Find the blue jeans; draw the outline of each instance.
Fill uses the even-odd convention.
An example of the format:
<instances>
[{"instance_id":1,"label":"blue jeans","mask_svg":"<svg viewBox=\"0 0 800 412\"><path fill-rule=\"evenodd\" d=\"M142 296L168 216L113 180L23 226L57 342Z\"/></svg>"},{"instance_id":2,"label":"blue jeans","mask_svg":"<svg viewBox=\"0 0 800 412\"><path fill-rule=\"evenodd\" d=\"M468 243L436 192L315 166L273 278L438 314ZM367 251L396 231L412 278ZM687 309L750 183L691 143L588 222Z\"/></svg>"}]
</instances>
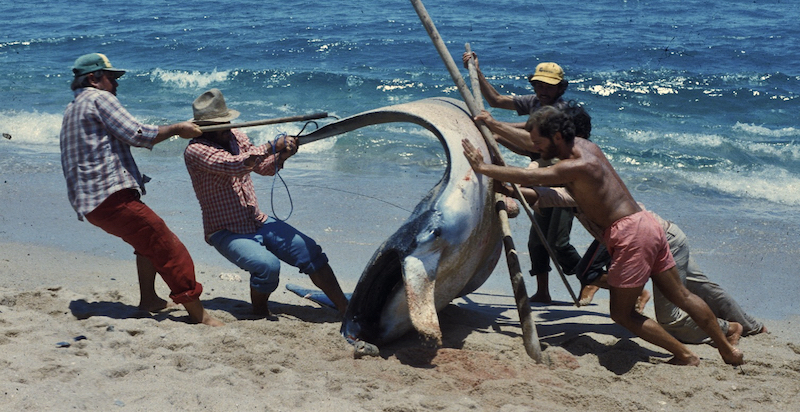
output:
<instances>
[{"instance_id":1,"label":"blue jeans","mask_svg":"<svg viewBox=\"0 0 800 412\"><path fill-rule=\"evenodd\" d=\"M326 266L328 262L327 256L323 253L321 248L314 240L300 232L289 224L270 217L257 232L249 234L239 234L224 229L214 233L208 240L223 256L243 270L247 271L251 274L250 287L261 293L269 294L278 288L281 261L298 268L302 273L309 274L314 273Z\"/></svg>"}]
</instances>

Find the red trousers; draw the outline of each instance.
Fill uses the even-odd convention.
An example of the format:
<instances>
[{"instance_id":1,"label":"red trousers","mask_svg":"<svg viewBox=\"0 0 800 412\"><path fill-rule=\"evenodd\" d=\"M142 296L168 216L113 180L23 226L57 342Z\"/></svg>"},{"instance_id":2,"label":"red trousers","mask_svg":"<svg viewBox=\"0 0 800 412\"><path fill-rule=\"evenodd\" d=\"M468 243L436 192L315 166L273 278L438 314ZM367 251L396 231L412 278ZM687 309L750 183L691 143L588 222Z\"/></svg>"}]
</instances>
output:
<instances>
[{"instance_id":1,"label":"red trousers","mask_svg":"<svg viewBox=\"0 0 800 412\"><path fill-rule=\"evenodd\" d=\"M137 190L125 189L110 195L100 206L84 216L90 223L115 236L119 237L134 248L136 253L149 259L157 271L171 290L170 298L176 303L180 304L197 300L202 292L202 285L196 281L193 261L187 249L161 218L140 200Z\"/></svg>"}]
</instances>

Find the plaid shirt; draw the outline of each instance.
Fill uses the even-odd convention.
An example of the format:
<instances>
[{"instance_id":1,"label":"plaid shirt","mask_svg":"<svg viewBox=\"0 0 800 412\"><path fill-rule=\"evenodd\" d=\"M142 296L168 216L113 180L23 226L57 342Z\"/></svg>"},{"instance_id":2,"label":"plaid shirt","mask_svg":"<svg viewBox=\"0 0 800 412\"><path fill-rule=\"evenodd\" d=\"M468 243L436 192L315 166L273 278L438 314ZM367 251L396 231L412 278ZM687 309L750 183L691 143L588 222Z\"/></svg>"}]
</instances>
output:
<instances>
[{"instance_id":1,"label":"plaid shirt","mask_svg":"<svg viewBox=\"0 0 800 412\"><path fill-rule=\"evenodd\" d=\"M110 195L123 189L132 188L144 193L142 176L130 152L130 146L143 147L151 149L159 127L140 123L126 110L112 93L93 88L81 88L74 91L75 98L66 108L60 133L61 160L63 172L66 179L69 201L77 213L79 220L83 220L83 216L96 208Z\"/></svg>"},{"instance_id":2,"label":"plaid shirt","mask_svg":"<svg viewBox=\"0 0 800 412\"><path fill-rule=\"evenodd\" d=\"M234 129L230 133L231 138L230 143L233 153L214 142L201 138L194 138L185 149L184 158L202 213L204 232L206 239L215 232L224 229L236 233L247 234L256 232L269 217L260 211L250 173L254 172L261 175L275 175L275 156L267 156L250 168L246 167L243 163L250 155L267 155L268 145L254 146L244 132Z\"/></svg>"}]
</instances>

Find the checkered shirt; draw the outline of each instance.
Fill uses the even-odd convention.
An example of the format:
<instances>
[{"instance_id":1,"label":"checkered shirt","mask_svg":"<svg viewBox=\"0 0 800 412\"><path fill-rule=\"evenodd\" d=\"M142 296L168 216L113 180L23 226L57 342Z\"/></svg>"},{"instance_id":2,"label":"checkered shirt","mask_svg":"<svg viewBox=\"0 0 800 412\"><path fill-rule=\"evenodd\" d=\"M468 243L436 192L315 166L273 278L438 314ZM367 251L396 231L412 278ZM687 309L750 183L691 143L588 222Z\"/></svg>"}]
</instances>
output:
<instances>
[{"instance_id":1,"label":"checkered shirt","mask_svg":"<svg viewBox=\"0 0 800 412\"><path fill-rule=\"evenodd\" d=\"M79 220L83 220L83 216L96 208L110 195L123 189L132 188L144 193L142 176L130 152L130 146L143 147L151 149L159 127L140 123L126 110L112 93L93 88L82 88L75 90L75 98L66 108L60 133L61 160L63 172L66 180L69 200L76 212Z\"/></svg>"},{"instance_id":2,"label":"checkered shirt","mask_svg":"<svg viewBox=\"0 0 800 412\"><path fill-rule=\"evenodd\" d=\"M275 156L266 156L252 168L245 167L243 161L252 155L263 155L268 153L268 145L254 146L243 131L232 129L230 144L234 153L228 151L218 144L204 138L194 138L184 151L184 158L202 213L204 232L206 239L215 232L224 229L237 233L246 234L256 232L267 219L267 215L260 211L252 180L250 176L251 171L261 175L274 175L276 169Z\"/></svg>"}]
</instances>

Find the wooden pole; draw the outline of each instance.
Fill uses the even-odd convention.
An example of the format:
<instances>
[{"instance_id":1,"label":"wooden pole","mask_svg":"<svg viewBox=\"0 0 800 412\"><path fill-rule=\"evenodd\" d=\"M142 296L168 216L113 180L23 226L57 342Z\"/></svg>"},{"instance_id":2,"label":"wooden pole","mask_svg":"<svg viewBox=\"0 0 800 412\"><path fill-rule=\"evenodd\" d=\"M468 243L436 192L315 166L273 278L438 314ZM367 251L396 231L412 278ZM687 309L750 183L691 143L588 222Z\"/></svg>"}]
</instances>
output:
<instances>
[{"instance_id":1,"label":"wooden pole","mask_svg":"<svg viewBox=\"0 0 800 412\"><path fill-rule=\"evenodd\" d=\"M230 130L230 129L265 125L304 121L324 118L328 117L328 112L321 112L317 113L279 118L267 119L238 123L230 123L201 126L200 128L202 132L206 132Z\"/></svg>"},{"instance_id":2,"label":"wooden pole","mask_svg":"<svg viewBox=\"0 0 800 412\"><path fill-rule=\"evenodd\" d=\"M542 363L542 353L537 330L531 315L530 305L528 301L528 296L520 264L508 221L507 208L503 194L495 193L496 203L502 229L505 254L516 305L521 325L524 344L527 354L538 363ZM473 98L478 109L482 110L484 106L476 67L472 58L468 65L469 76L471 81ZM471 53L470 45L466 42L465 47L467 53Z\"/></svg>"},{"instance_id":3,"label":"wooden pole","mask_svg":"<svg viewBox=\"0 0 800 412\"><path fill-rule=\"evenodd\" d=\"M420 0L410 0L449 72L470 112L474 116L481 112L472 93L467 86L424 6ZM521 289L515 286L511 280L521 324L523 328L523 341L527 354L538 363L542 363L542 356L541 349L530 312L530 307L527 301L527 293L524 289L524 281ZM510 253L513 249L513 242L509 245L505 239L511 240L510 232L506 237L506 229L508 225L507 214L503 203L498 213L504 233L504 245L512 247L507 249L507 261L509 265L512 279L515 271L511 267L514 263L518 264L515 253ZM491 132L485 124L481 123L477 126L494 154L500 155L499 149L492 136ZM498 161L502 161L502 157L498 157ZM519 305L521 300L523 304Z\"/></svg>"},{"instance_id":4,"label":"wooden pole","mask_svg":"<svg viewBox=\"0 0 800 412\"><path fill-rule=\"evenodd\" d=\"M420 0L410 0L434 44L438 52L456 85L471 114L476 117L481 111L472 94L467 87L453 59L440 36L424 6ZM579 301L566 278L566 276L557 261L555 254L534 219L532 210L520 190L518 184L512 184L515 196L519 200L530 219L533 227L554 264L572 298L575 305L579 307ZM477 126L486 140L496 164L505 165L498 146L489 128L481 121Z\"/></svg>"}]
</instances>

